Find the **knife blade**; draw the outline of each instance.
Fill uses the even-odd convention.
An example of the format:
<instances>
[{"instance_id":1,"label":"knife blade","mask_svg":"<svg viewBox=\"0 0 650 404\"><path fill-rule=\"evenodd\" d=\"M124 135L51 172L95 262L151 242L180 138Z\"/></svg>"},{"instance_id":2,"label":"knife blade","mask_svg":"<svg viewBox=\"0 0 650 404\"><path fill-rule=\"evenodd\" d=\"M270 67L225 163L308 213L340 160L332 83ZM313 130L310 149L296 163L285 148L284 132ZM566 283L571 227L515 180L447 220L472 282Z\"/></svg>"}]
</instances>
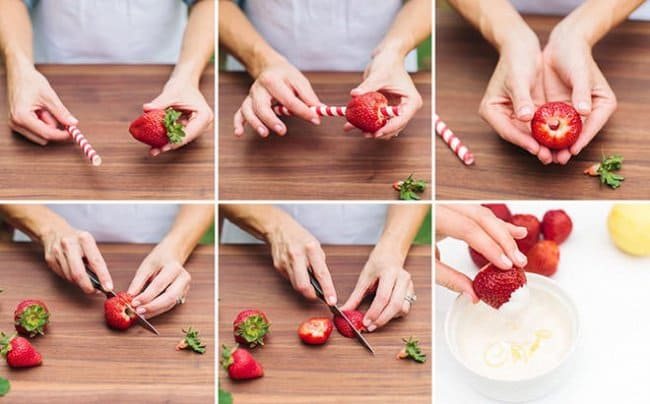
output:
<instances>
[{"instance_id":1,"label":"knife blade","mask_svg":"<svg viewBox=\"0 0 650 404\"><path fill-rule=\"evenodd\" d=\"M311 268L308 269L309 274L310 282L314 289L318 298L326 304L330 310L335 316L339 316L343 318L345 322L349 325L358 341L369 351L374 355L375 351L369 343L363 336L356 328L348 317L335 305L329 305L326 301L319 282L318 281L313 274Z\"/></svg>"},{"instance_id":2,"label":"knife blade","mask_svg":"<svg viewBox=\"0 0 650 404\"><path fill-rule=\"evenodd\" d=\"M94 272L86 266L86 271L89 278L94 288L105 294L107 298L114 297L118 295L113 291L107 291L103 290L100 282ZM141 315L135 311L135 309L129 304L127 304L127 308L134 313L138 321L139 325L157 335L160 335L158 330L148 321Z\"/></svg>"}]
</instances>

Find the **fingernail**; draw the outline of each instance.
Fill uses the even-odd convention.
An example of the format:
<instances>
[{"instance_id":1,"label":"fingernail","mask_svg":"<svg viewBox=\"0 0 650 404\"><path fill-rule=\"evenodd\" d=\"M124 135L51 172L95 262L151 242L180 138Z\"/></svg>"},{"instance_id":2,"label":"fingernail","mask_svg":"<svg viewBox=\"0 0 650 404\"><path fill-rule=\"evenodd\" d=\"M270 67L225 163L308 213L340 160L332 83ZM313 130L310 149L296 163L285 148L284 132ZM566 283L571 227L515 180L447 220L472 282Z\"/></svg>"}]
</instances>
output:
<instances>
[{"instance_id":1,"label":"fingernail","mask_svg":"<svg viewBox=\"0 0 650 404\"><path fill-rule=\"evenodd\" d=\"M278 133L283 133L283 126L278 124L274 126L274 130Z\"/></svg>"},{"instance_id":2,"label":"fingernail","mask_svg":"<svg viewBox=\"0 0 650 404\"><path fill-rule=\"evenodd\" d=\"M319 125L320 123L320 119L316 118L314 118L311 120L311 124L312 123L315 125Z\"/></svg>"},{"instance_id":3,"label":"fingernail","mask_svg":"<svg viewBox=\"0 0 650 404\"><path fill-rule=\"evenodd\" d=\"M77 118L73 116L70 117L73 122L74 120L74 123L75 125L79 123L77 122L79 122Z\"/></svg>"},{"instance_id":4,"label":"fingernail","mask_svg":"<svg viewBox=\"0 0 650 404\"><path fill-rule=\"evenodd\" d=\"M363 323L365 327L368 327L371 323L371 321L370 320L366 318L366 319L363 320Z\"/></svg>"},{"instance_id":5,"label":"fingernail","mask_svg":"<svg viewBox=\"0 0 650 404\"><path fill-rule=\"evenodd\" d=\"M376 325L373 324L369 326L368 325L367 330L370 332L374 331L376 329Z\"/></svg>"},{"instance_id":6,"label":"fingernail","mask_svg":"<svg viewBox=\"0 0 650 404\"><path fill-rule=\"evenodd\" d=\"M146 309L142 307L138 307L137 309L136 307L136 312L141 315L145 313Z\"/></svg>"},{"instance_id":7,"label":"fingernail","mask_svg":"<svg viewBox=\"0 0 650 404\"><path fill-rule=\"evenodd\" d=\"M379 132L375 134L375 138L379 138L385 134L383 133Z\"/></svg>"},{"instance_id":8,"label":"fingernail","mask_svg":"<svg viewBox=\"0 0 650 404\"><path fill-rule=\"evenodd\" d=\"M520 108L518 113L519 117L523 117L528 116L532 114L532 108L529 106L525 106L521 108Z\"/></svg>"},{"instance_id":9,"label":"fingernail","mask_svg":"<svg viewBox=\"0 0 650 404\"><path fill-rule=\"evenodd\" d=\"M266 131L265 133L265 128L263 126L259 126L257 129L257 132L261 135L265 135Z\"/></svg>"},{"instance_id":10,"label":"fingernail","mask_svg":"<svg viewBox=\"0 0 650 404\"><path fill-rule=\"evenodd\" d=\"M336 297L334 296L328 296L326 299L329 305L335 305L336 303Z\"/></svg>"},{"instance_id":11,"label":"fingernail","mask_svg":"<svg viewBox=\"0 0 650 404\"><path fill-rule=\"evenodd\" d=\"M512 267L513 263L512 262L506 255L502 254L501 257L502 262L508 267Z\"/></svg>"},{"instance_id":12,"label":"fingernail","mask_svg":"<svg viewBox=\"0 0 650 404\"><path fill-rule=\"evenodd\" d=\"M112 282L107 282L106 285L106 290L109 291L113 290L113 286Z\"/></svg>"},{"instance_id":13,"label":"fingernail","mask_svg":"<svg viewBox=\"0 0 650 404\"><path fill-rule=\"evenodd\" d=\"M170 144L168 144L164 146L163 145L162 150L163 152L167 152L171 150L172 149L172 145Z\"/></svg>"},{"instance_id":14,"label":"fingernail","mask_svg":"<svg viewBox=\"0 0 650 404\"><path fill-rule=\"evenodd\" d=\"M578 109L582 111L589 111L590 107L588 103L586 102L579 102L578 105Z\"/></svg>"},{"instance_id":15,"label":"fingernail","mask_svg":"<svg viewBox=\"0 0 650 404\"><path fill-rule=\"evenodd\" d=\"M522 266L526 264L527 262L527 258L520 250L516 250L514 254L517 260Z\"/></svg>"},{"instance_id":16,"label":"fingernail","mask_svg":"<svg viewBox=\"0 0 650 404\"><path fill-rule=\"evenodd\" d=\"M162 152L158 149L154 150L151 153L153 157L159 156L158 155Z\"/></svg>"},{"instance_id":17,"label":"fingernail","mask_svg":"<svg viewBox=\"0 0 650 404\"><path fill-rule=\"evenodd\" d=\"M133 300L131 303L132 306L135 307L139 306L140 304L141 303L137 300Z\"/></svg>"}]
</instances>

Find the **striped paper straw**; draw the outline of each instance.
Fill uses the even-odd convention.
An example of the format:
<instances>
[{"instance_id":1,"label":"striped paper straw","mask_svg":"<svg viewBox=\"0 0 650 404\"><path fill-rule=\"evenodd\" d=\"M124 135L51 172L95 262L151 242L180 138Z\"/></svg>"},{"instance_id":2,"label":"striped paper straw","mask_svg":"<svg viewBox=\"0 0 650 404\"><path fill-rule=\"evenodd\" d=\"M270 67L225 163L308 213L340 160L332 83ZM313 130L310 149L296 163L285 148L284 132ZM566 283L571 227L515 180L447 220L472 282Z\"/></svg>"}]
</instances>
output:
<instances>
[{"instance_id":1,"label":"striped paper straw","mask_svg":"<svg viewBox=\"0 0 650 404\"><path fill-rule=\"evenodd\" d=\"M320 116L337 116L344 117L346 112L346 106L313 106L309 108ZM399 107L395 106L387 106L380 109L381 114L391 117L395 117L400 115ZM272 108L276 115L283 116L289 116L293 114L288 110L288 108L282 105L277 105Z\"/></svg>"},{"instance_id":2,"label":"striped paper straw","mask_svg":"<svg viewBox=\"0 0 650 404\"><path fill-rule=\"evenodd\" d=\"M76 126L72 125L67 127L67 131L82 150L89 161L94 166L100 166L102 163L102 159L80 131Z\"/></svg>"},{"instance_id":3,"label":"striped paper straw","mask_svg":"<svg viewBox=\"0 0 650 404\"><path fill-rule=\"evenodd\" d=\"M438 115L434 113L435 125L435 129L438 134L445 142L449 147L465 165L472 165L475 161L474 156L462 142L444 122L440 119Z\"/></svg>"}]
</instances>

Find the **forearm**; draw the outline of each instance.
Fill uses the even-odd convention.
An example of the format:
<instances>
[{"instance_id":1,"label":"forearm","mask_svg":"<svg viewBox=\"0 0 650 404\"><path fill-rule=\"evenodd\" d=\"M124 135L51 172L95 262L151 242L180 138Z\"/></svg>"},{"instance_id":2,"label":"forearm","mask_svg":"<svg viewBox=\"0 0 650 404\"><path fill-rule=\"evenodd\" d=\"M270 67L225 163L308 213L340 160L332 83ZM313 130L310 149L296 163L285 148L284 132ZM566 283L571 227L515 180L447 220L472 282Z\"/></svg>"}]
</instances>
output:
<instances>
[{"instance_id":1,"label":"forearm","mask_svg":"<svg viewBox=\"0 0 650 404\"><path fill-rule=\"evenodd\" d=\"M256 238L263 241L268 241L269 235L275 232L275 230L288 220L293 221L293 218L281 209L272 205L254 204L225 204L220 206L220 210L225 217L236 225Z\"/></svg>"},{"instance_id":2,"label":"forearm","mask_svg":"<svg viewBox=\"0 0 650 404\"><path fill-rule=\"evenodd\" d=\"M181 207L169 231L160 244L170 248L177 252L179 260L184 263L196 246L201 238L213 223L214 219L214 207L212 204L200 205L188 204Z\"/></svg>"},{"instance_id":3,"label":"forearm","mask_svg":"<svg viewBox=\"0 0 650 404\"><path fill-rule=\"evenodd\" d=\"M9 73L23 65L33 65L32 36L32 31L30 18L25 4L20 0L4 0L0 2L0 51L6 66Z\"/></svg>"},{"instance_id":4,"label":"forearm","mask_svg":"<svg viewBox=\"0 0 650 404\"><path fill-rule=\"evenodd\" d=\"M432 24L430 17L431 13L431 0L409 0L404 5L393 22L390 29L377 48L377 51L394 51L403 59L411 50L415 48L425 39L431 34Z\"/></svg>"},{"instance_id":5,"label":"forearm","mask_svg":"<svg viewBox=\"0 0 650 404\"><path fill-rule=\"evenodd\" d=\"M43 205L21 204L5 204L0 206L0 213L6 222L25 233L34 241L41 244L44 236L56 228L69 227L69 225L65 219Z\"/></svg>"},{"instance_id":6,"label":"forearm","mask_svg":"<svg viewBox=\"0 0 650 404\"><path fill-rule=\"evenodd\" d=\"M402 262L405 261L407 255L413 241L418 232L421 225L428 212L430 207L424 204L410 205L399 204L401 205L391 205L388 210L384 227L382 234L376 248L381 251L389 251L399 257Z\"/></svg>"},{"instance_id":7,"label":"forearm","mask_svg":"<svg viewBox=\"0 0 650 404\"><path fill-rule=\"evenodd\" d=\"M219 33L220 43L235 57L244 64L252 77L256 78L264 68L278 60L284 60L284 57L274 50L255 29L248 19L237 5L231 0L219 0Z\"/></svg>"},{"instance_id":8,"label":"forearm","mask_svg":"<svg viewBox=\"0 0 650 404\"><path fill-rule=\"evenodd\" d=\"M202 73L214 52L214 0L203 0L196 3L191 9L187 25L185 31L179 58L172 74L171 79L177 79L183 82L188 82L197 87Z\"/></svg>"}]
</instances>

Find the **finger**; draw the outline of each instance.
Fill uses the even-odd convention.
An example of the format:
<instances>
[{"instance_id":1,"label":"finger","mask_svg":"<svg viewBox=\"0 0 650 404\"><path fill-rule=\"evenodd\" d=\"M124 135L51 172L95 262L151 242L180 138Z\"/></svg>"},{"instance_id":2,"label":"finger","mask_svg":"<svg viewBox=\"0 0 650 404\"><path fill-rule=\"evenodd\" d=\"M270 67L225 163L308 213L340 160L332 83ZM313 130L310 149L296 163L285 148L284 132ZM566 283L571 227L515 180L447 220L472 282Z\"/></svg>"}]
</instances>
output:
<instances>
[{"instance_id":1,"label":"finger","mask_svg":"<svg viewBox=\"0 0 650 404\"><path fill-rule=\"evenodd\" d=\"M537 154L537 159L545 165L549 164L553 161L553 157L552 153L549 148L540 145L539 150Z\"/></svg>"},{"instance_id":2,"label":"finger","mask_svg":"<svg viewBox=\"0 0 650 404\"><path fill-rule=\"evenodd\" d=\"M239 137L243 136L245 132L244 129L244 120L242 115L241 108L236 111L236 112L234 116L234 135L238 137Z\"/></svg>"},{"instance_id":3,"label":"finger","mask_svg":"<svg viewBox=\"0 0 650 404\"><path fill-rule=\"evenodd\" d=\"M191 142L208 130L213 118L213 113L209 110L199 110L192 114L192 116L185 126L184 130L186 134L181 143L172 143L164 146L160 151L164 152L177 149Z\"/></svg>"},{"instance_id":4,"label":"finger","mask_svg":"<svg viewBox=\"0 0 650 404\"><path fill-rule=\"evenodd\" d=\"M474 303L478 303L479 299L474 291L472 284L472 280L464 274L436 260L436 275L435 273L436 284L458 293L468 295Z\"/></svg>"},{"instance_id":5,"label":"finger","mask_svg":"<svg viewBox=\"0 0 650 404\"><path fill-rule=\"evenodd\" d=\"M28 140L41 146L45 146L49 143L48 140L32 132L25 128L18 127L10 123L10 128L15 132L26 138Z\"/></svg>"},{"instance_id":6,"label":"finger","mask_svg":"<svg viewBox=\"0 0 650 404\"><path fill-rule=\"evenodd\" d=\"M87 259L89 266L98 277L104 291L113 291L113 282L104 259L94 239L90 233L83 232L79 235L79 239L83 254Z\"/></svg>"},{"instance_id":7,"label":"finger","mask_svg":"<svg viewBox=\"0 0 650 404\"><path fill-rule=\"evenodd\" d=\"M518 226L506 222L505 224L513 238L518 239L522 239L526 237L527 233L527 229L526 227ZM437 258L439 259L439 255Z\"/></svg>"},{"instance_id":8,"label":"finger","mask_svg":"<svg viewBox=\"0 0 650 404\"><path fill-rule=\"evenodd\" d=\"M149 260L145 259L138 268L127 290L127 291L131 296L135 296L141 293L144 288L146 284L156 272L160 270L160 268L156 268Z\"/></svg>"},{"instance_id":9,"label":"finger","mask_svg":"<svg viewBox=\"0 0 650 404\"><path fill-rule=\"evenodd\" d=\"M250 97L247 97L243 103L241 107L242 114L247 124L257 132L260 136L264 138L268 136L269 132L265 125L261 122L255 114L252 105L252 101Z\"/></svg>"},{"instance_id":10,"label":"finger","mask_svg":"<svg viewBox=\"0 0 650 404\"><path fill-rule=\"evenodd\" d=\"M365 277L366 276L361 275L358 279L354 289L350 295L347 300L340 308L342 310L355 310L359 306L366 295L370 286L370 280Z\"/></svg>"},{"instance_id":11,"label":"finger","mask_svg":"<svg viewBox=\"0 0 650 404\"><path fill-rule=\"evenodd\" d=\"M145 290L138 295L134 297L133 302L134 307L147 304L162 293L179 275L183 270L182 266L177 263L168 263L170 264L165 264L156 276L152 278L149 284L145 289Z\"/></svg>"},{"instance_id":12,"label":"finger","mask_svg":"<svg viewBox=\"0 0 650 404\"><path fill-rule=\"evenodd\" d=\"M322 104L319 99L312 87L308 79L303 76L301 78L292 83L292 85L299 98L303 100L307 105L313 106L317 106Z\"/></svg>"},{"instance_id":13,"label":"finger","mask_svg":"<svg viewBox=\"0 0 650 404\"><path fill-rule=\"evenodd\" d=\"M407 292L410 281L411 283L411 278L408 272L404 271L398 277L393 289L389 302L374 322L374 324L368 329L371 333L376 328L380 328L402 312L402 308Z\"/></svg>"},{"instance_id":14,"label":"finger","mask_svg":"<svg viewBox=\"0 0 650 404\"><path fill-rule=\"evenodd\" d=\"M62 248L69 267L70 275L71 280L75 283L87 294L94 293L95 290L86 272L83 260L83 251L77 240L73 238L63 238L61 241Z\"/></svg>"},{"instance_id":15,"label":"finger","mask_svg":"<svg viewBox=\"0 0 650 404\"><path fill-rule=\"evenodd\" d=\"M190 278L189 273L183 272L170 284L166 291L147 304L139 306L136 310L139 314L143 315L147 318L155 317L172 309L178 304L178 299L186 297L190 284Z\"/></svg>"},{"instance_id":16,"label":"finger","mask_svg":"<svg viewBox=\"0 0 650 404\"><path fill-rule=\"evenodd\" d=\"M45 107L54 117L59 122L64 126L77 125L78 121L64 105L61 101L59 97L53 91L45 95Z\"/></svg>"},{"instance_id":17,"label":"finger","mask_svg":"<svg viewBox=\"0 0 650 404\"><path fill-rule=\"evenodd\" d=\"M574 108L582 115L588 115L591 111L591 92L592 88L591 77L589 73L589 69L586 67L575 72L570 79L571 80L572 90L571 98Z\"/></svg>"},{"instance_id":18,"label":"finger","mask_svg":"<svg viewBox=\"0 0 650 404\"><path fill-rule=\"evenodd\" d=\"M489 107L481 108L481 115L486 122L505 140L526 150L533 155L537 155L540 150L540 146L529 133L526 133L515 127L510 117L500 110L501 107L495 107L498 109L493 109Z\"/></svg>"},{"instance_id":19,"label":"finger","mask_svg":"<svg viewBox=\"0 0 650 404\"><path fill-rule=\"evenodd\" d=\"M253 104L253 111L266 127L271 128L279 135L283 135L286 134L286 127L274 112L271 107L272 99L266 90L261 87L256 87L252 92L251 96Z\"/></svg>"},{"instance_id":20,"label":"finger","mask_svg":"<svg viewBox=\"0 0 650 404\"><path fill-rule=\"evenodd\" d=\"M364 317L363 323L368 329L372 328L372 329L376 328L375 322L390 300L394 286L397 280L397 276L391 272L380 278L377 290L374 299Z\"/></svg>"},{"instance_id":21,"label":"finger","mask_svg":"<svg viewBox=\"0 0 650 404\"><path fill-rule=\"evenodd\" d=\"M397 317L402 317L407 315L410 311L412 305L413 304L405 299L404 298L404 302L402 304L401 311L398 315ZM407 295L413 296L415 295L414 286L412 279L409 283L407 290Z\"/></svg>"},{"instance_id":22,"label":"finger","mask_svg":"<svg viewBox=\"0 0 650 404\"><path fill-rule=\"evenodd\" d=\"M49 111L45 110L38 110L40 111L36 111L37 117L47 125L53 128L57 128L59 124L59 123Z\"/></svg>"},{"instance_id":23,"label":"finger","mask_svg":"<svg viewBox=\"0 0 650 404\"><path fill-rule=\"evenodd\" d=\"M70 136L68 132L60 129L51 127L39 119L38 118L35 112L18 112L14 118L13 117L12 128L18 132L22 133L21 129L25 129L29 132L38 136L46 140L59 141L63 141L70 140Z\"/></svg>"},{"instance_id":24,"label":"finger","mask_svg":"<svg viewBox=\"0 0 650 404\"><path fill-rule=\"evenodd\" d=\"M350 95L353 97L359 96L369 92L376 91L379 89L380 85L375 82L374 78L371 76L366 79L360 84L354 88L350 91Z\"/></svg>"},{"instance_id":25,"label":"finger","mask_svg":"<svg viewBox=\"0 0 650 404\"><path fill-rule=\"evenodd\" d=\"M346 122L343 127L343 129L345 132L349 132L354 130L357 129L355 126L348 122Z\"/></svg>"},{"instance_id":26,"label":"finger","mask_svg":"<svg viewBox=\"0 0 650 404\"><path fill-rule=\"evenodd\" d=\"M313 300L317 299L315 292L309 280L307 267L308 263L305 255L300 254L295 256L292 261L292 269L294 285L294 289L300 293L309 300Z\"/></svg>"},{"instance_id":27,"label":"finger","mask_svg":"<svg viewBox=\"0 0 650 404\"><path fill-rule=\"evenodd\" d=\"M313 112L302 100L295 96L291 88L284 82L273 82L267 87L271 95L289 110L292 114L316 125L320 124L320 119L314 110Z\"/></svg>"},{"instance_id":28,"label":"finger","mask_svg":"<svg viewBox=\"0 0 650 404\"><path fill-rule=\"evenodd\" d=\"M171 102L165 98L161 95L160 95L151 101L142 105L143 109L144 112L148 112L153 110L164 109L165 109L170 106Z\"/></svg>"},{"instance_id":29,"label":"finger","mask_svg":"<svg viewBox=\"0 0 650 404\"><path fill-rule=\"evenodd\" d=\"M570 148L570 152L574 155L579 154L582 149L587 146L607 122L616 109L617 104L616 98L612 92L609 99L598 100L597 105L587 117L583 125L583 129L576 142Z\"/></svg>"},{"instance_id":30,"label":"finger","mask_svg":"<svg viewBox=\"0 0 650 404\"><path fill-rule=\"evenodd\" d=\"M509 86L510 88L510 94L513 105L513 109L518 120L524 122L528 122L532 119L535 109L531 94L530 88L526 80L524 80L513 78Z\"/></svg>"},{"instance_id":31,"label":"finger","mask_svg":"<svg viewBox=\"0 0 650 404\"><path fill-rule=\"evenodd\" d=\"M325 260L325 256L320 246L316 243L309 243L306 247L307 258L315 276L321 287L326 300L327 304L334 305L337 303L337 294L328 268Z\"/></svg>"},{"instance_id":32,"label":"finger","mask_svg":"<svg viewBox=\"0 0 650 404\"><path fill-rule=\"evenodd\" d=\"M527 258L519 249L507 226L505 226L505 222L497 218L489 209L479 205L468 205L464 207L472 213L472 217L487 233L492 239L498 243L501 248L506 254L510 261L518 264L518 266L523 267L527 264Z\"/></svg>"},{"instance_id":33,"label":"finger","mask_svg":"<svg viewBox=\"0 0 650 404\"><path fill-rule=\"evenodd\" d=\"M571 159L572 155L569 149L562 149L557 152L556 156L556 162L562 165L563 165L567 164L570 159Z\"/></svg>"}]
</instances>

